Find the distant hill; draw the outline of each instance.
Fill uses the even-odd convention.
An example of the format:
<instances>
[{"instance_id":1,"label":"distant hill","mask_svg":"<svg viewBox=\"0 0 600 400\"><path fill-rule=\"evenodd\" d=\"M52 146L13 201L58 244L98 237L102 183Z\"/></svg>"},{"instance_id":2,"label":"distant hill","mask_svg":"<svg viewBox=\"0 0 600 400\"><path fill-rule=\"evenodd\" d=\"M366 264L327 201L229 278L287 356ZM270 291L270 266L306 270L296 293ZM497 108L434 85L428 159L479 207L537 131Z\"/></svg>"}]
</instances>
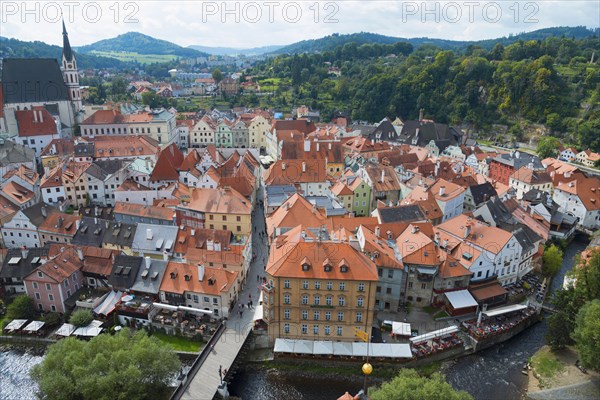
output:
<instances>
[{"instance_id":1,"label":"distant hill","mask_svg":"<svg viewBox=\"0 0 600 400\"><path fill-rule=\"evenodd\" d=\"M489 49L499 43L506 45L521 40L525 41L530 40L542 40L549 36L574 38L578 39L600 34L600 29L593 30L582 26L576 27L557 27L541 29L535 31L506 36L494 39L475 41L459 41L424 37L420 38L407 38L393 37L365 32L350 34L334 34L318 39L306 40L294 43L280 48L270 53L273 54L282 54L309 53L330 51L347 43L355 42L358 46L366 43L391 44L398 42L407 42L411 44L416 48L423 45L433 45L442 49L459 49L471 45L477 45Z\"/></svg>"},{"instance_id":2,"label":"distant hill","mask_svg":"<svg viewBox=\"0 0 600 400\"><path fill-rule=\"evenodd\" d=\"M0 37L0 58L56 58L60 64L62 55L62 47L53 45L49 45L40 41L28 42L10 38ZM122 68L128 65L113 58L103 57L87 54L83 54L75 50L75 52L78 64L81 69L92 68Z\"/></svg>"},{"instance_id":3,"label":"distant hill","mask_svg":"<svg viewBox=\"0 0 600 400\"><path fill-rule=\"evenodd\" d=\"M235 56L237 55L254 56L260 55L276 51L285 46L281 45L272 45L259 47L249 48L241 48L219 47L214 47L198 45L192 45L187 47L189 48L214 55L220 55Z\"/></svg>"},{"instance_id":4,"label":"distant hill","mask_svg":"<svg viewBox=\"0 0 600 400\"><path fill-rule=\"evenodd\" d=\"M103 52L101 53L121 52L142 54L163 55L181 57L193 57L206 56L209 54L190 48L185 48L167 41L154 38L150 36L135 32L129 32L110 39L106 39L75 49L82 53Z\"/></svg>"},{"instance_id":5,"label":"distant hill","mask_svg":"<svg viewBox=\"0 0 600 400\"><path fill-rule=\"evenodd\" d=\"M305 40L282 47L271 53L276 54L308 53L330 51L339 46L343 46L344 44L353 42L359 45L367 43L392 44L404 40L399 38L381 35L373 33L364 32L349 34L334 34L318 39Z\"/></svg>"}]
</instances>

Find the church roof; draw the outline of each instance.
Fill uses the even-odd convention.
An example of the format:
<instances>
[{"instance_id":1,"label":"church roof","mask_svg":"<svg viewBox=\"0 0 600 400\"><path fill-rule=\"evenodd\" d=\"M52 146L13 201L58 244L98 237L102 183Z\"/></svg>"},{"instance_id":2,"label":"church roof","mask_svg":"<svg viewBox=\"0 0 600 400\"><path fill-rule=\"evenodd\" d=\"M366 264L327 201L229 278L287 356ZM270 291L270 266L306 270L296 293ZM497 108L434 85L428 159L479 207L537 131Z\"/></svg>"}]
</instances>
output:
<instances>
[{"instance_id":1,"label":"church roof","mask_svg":"<svg viewBox=\"0 0 600 400\"><path fill-rule=\"evenodd\" d=\"M5 104L22 103L34 103L62 101L67 101L69 100L67 87L63 79L63 75L56 59L50 58L4 58L2 69L2 88Z\"/></svg>"},{"instance_id":2,"label":"church roof","mask_svg":"<svg viewBox=\"0 0 600 400\"><path fill-rule=\"evenodd\" d=\"M64 59L68 61L72 61L73 57L73 53L70 44L68 37L68 36L65 25L63 20L62 24L63 28L63 33L62 31L63 37L63 55Z\"/></svg>"}]
</instances>

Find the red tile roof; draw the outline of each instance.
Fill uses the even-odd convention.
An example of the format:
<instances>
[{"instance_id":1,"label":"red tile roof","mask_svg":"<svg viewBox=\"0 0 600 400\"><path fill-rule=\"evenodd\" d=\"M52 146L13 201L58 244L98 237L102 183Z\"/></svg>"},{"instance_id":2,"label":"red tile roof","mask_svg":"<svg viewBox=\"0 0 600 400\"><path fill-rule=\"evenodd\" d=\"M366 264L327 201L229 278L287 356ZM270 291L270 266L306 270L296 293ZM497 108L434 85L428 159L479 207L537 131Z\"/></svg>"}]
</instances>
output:
<instances>
[{"instance_id":1,"label":"red tile roof","mask_svg":"<svg viewBox=\"0 0 600 400\"><path fill-rule=\"evenodd\" d=\"M51 114L43 107L35 107L31 110L27 110L15 111L15 116L17 120L19 136L24 137L33 136L52 135L57 134L57 126L55 121Z\"/></svg>"},{"instance_id":2,"label":"red tile roof","mask_svg":"<svg viewBox=\"0 0 600 400\"><path fill-rule=\"evenodd\" d=\"M179 169L184 159L183 153L179 149L176 144L172 143L160 152L156 163L149 179L154 182L165 181L179 181Z\"/></svg>"}]
</instances>

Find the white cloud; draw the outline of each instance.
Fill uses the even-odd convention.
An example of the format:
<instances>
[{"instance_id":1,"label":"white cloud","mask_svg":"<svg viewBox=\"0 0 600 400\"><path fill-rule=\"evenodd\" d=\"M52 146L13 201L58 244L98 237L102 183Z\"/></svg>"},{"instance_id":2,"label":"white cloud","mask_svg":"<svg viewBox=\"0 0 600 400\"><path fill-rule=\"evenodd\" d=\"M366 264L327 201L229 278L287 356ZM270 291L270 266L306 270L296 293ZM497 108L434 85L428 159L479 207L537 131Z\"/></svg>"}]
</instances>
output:
<instances>
[{"instance_id":1,"label":"white cloud","mask_svg":"<svg viewBox=\"0 0 600 400\"><path fill-rule=\"evenodd\" d=\"M80 46L130 31L137 31L184 46L195 44L214 46L249 47L277 44L287 44L302 40L318 38L333 33L373 32L398 37L431 37L460 40L474 40L491 38L548 27L584 25L590 27L599 27L600 2L588 0L520 2L495 0L475 2L477 6L469 6L469 1L346 1L321 2L303 1L279 1L275 8L269 8L269 1L145 1L118 2L118 15L112 2L94 2L82 1L74 8L73 22L66 21L73 46ZM36 39L60 46L62 40L60 22L48 20L54 15L55 5L60 5L68 18L66 2L32 2L27 6L30 13L25 13L23 2L3 0L2 5L1 35L31 41ZM91 21L98 6L101 11L98 22ZM260 22L252 22L257 9L261 12ZM128 15L139 22L131 23L124 21ZM339 22L325 23L326 16ZM469 21L469 10L472 10L473 21ZM267 19L272 10L272 23ZM232 12L225 13L225 7Z\"/></svg>"}]
</instances>

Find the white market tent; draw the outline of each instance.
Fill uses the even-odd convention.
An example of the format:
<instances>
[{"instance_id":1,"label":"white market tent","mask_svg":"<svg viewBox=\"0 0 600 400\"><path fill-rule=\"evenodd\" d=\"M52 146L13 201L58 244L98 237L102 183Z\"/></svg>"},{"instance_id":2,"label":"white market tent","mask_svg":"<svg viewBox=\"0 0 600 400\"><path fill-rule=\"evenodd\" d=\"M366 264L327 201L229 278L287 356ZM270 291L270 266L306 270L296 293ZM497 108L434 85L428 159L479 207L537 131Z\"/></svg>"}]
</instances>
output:
<instances>
[{"instance_id":1,"label":"white market tent","mask_svg":"<svg viewBox=\"0 0 600 400\"><path fill-rule=\"evenodd\" d=\"M263 314L263 291L260 291L259 301L255 308L254 307L253 321L262 320L264 315Z\"/></svg>"},{"instance_id":2,"label":"white market tent","mask_svg":"<svg viewBox=\"0 0 600 400\"><path fill-rule=\"evenodd\" d=\"M94 320L88 325L89 326L77 328L73 333L73 335L77 336L94 337L99 335L103 330L104 329L100 327L103 323L102 321Z\"/></svg>"},{"instance_id":3,"label":"white market tent","mask_svg":"<svg viewBox=\"0 0 600 400\"><path fill-rule=\"evenodd\" d=\"M367 346L369 346L369 356L383 358L412 358L413 356L409 344L385 343L344 342L296 340L278 338L275 342L274 349L274 353L291 353L295 354L328 355L362 357L367 357Z\"/></svg>"},{"instance_id":4,"label":"white market tent","mask_svg":"<svg viewBox=\"0 0 600 400\"><path fill-rule=\"evenodd\" d=\"M407 323L392 321L392 334L394 335L407 336L411 336L411 327L410 323Z\"/></svg>"},{"instance_id":5,"label":"white market tent","mask_svg":"<svg viewBox=\"0 0 600 400\"><path fill-rule=\"evenodd\" d=\"M277 338L275 342L274 351L276 353L293 353L294 347L294 340Z\"/></svg>"},{"instance_id":6,"label":"white market tent","mask_svg":"<svg viewBox=\"0 0 600 400\"><path fill-rule=\"evenodd\" d=\"M11 332L18 330L23 326L24 326L27 321L28 320L18 319L14 319L16 320L12 320L4 329Z\"/></svg>"},{"instance_id":7,"label":"white market tent","mask_svg":"<svg viewBox=\"0 0 600 400\"><path fill-rule=\"evenodd\" d=\"M174 311L183 311L187 312L204 314L208 314L212 315L213 313L212 311L208 310L199 309L185 306L176 306L167 304L159 303L153 303L153 306L160 309L164 309Z\"/></svg>"},{"instance_id":8,"label":"white market tent","mask_svg":"<svg viewBox=\"0 0 600 400\"><path fill-rule=\"evenodd\" d=\"M71 335L75 330L76 328L72 324L64 323L55 333L55 334L60 336L67 337Z\"/></svg>"},{"instance_id":9,"label":"white market tent","mask_svg":"<svg viewBox=\"0 0 600 400\"><path fill-rule=\"evenodd\" d=\"M368 349L367 347L367 343L363 342L353 342L352 344L353 352L353 356L364 357L368 356L367 355L367 348L369 355L373 355L373 348L371 343L370 345L372 346Z\"/></svg>"},{"instance_id":10,"label":"white market tent","mask_svg":"<svg viewBox=\"0 0 600 400\"><path fill-rule=\"evenodd\" d=\"M299 340L294 343L294 353L301 354L313 354L313 341L303 340Z\"/></svg>"},{"instance_id":11,"label":"white market tent","mask_svg":"<svg viewBox=\"0 0 600 400\"><path fill-rule=\"evenodd\" d=\"M417 342L425 341L433 339L439 337L454 333L459 331L459 328L456 326L450 326L452 327L445 328L424 334L416 337L410 338L410 341L414 343Z\"/></svg>"},{"instance_id":12,"label":"white market tent","mask_svg":"<svg viewBox=\"0 0 600 400\"><path fill-rule=\"evenodd\" d=\"M459 290L461 291L448 292L444 293L447 298L454 309L459 309L473 307L477 307L478 305L477 301L476 301L468 290Z\"/></svg>"},{"instance_id":13,"label":"white market tent","mask_svg":"<svg viewBox=\"0 0 600 400\"><path fill-rule=\"evenodd\" d=\"M401 344L390 344L391 348L389 355L388 355L384 357L401 358L412 358L413 356L410 345L411 344L405 343Z\"/></svg>"},{"instance_id":14,"label":"white market tent","mask_svg":"<svg viewBox=\"0 0 600 400\"><path fill-rule=\"evenodd\" d=\"M121 299L123 297L123 293L120 291L114 292L116 291L111 291L104 299L101 304L100 304L94 309L94 313L98 315L102 315L106 316L110 314L115 309L116 305Z\"/></svg>"},{"instance_id":15,"label":"white market tent","mask_svg":"<svg viewBox=\"0 0 600 400\"><path fill-rule=\"evenodd\" d=\"M346 342L334 342L333 345L333 354L339 356L352 356L352 343Z\"/></svg>"},{"instance_id":16,"label":"white market tent","mask_svg":"<svg viewBox=\"0 0 600 400\"><path fill-rule=\"evenodd\" d=\"M33 321L27 325L23 330L29 332L36 332L40 329L41 329L45 322L41 321Z\"/></svg>"},{"instance_id":17,"label":"white market tent","mask_svg":"<svg viewBox=\"0 0 600 400\"><path fill-rule=\"evenodd\" d=\"M333 342L331 341L315 341L313 345L313 354L318 355L332 355L333 353Z\"/></svg>"},{"instance_id":18,"label":"white market tent","mask_svg":"<svg viewBox=\"0 0 600 400\"><path fill-rule=\"evenodd\" d=\"M521 304L515 304L517 305L512 305L494 309L483 312L483 315L490 317L496 316L511 312L518 311L525 309L529 306Z\"/></svg>"}]
</instances>

